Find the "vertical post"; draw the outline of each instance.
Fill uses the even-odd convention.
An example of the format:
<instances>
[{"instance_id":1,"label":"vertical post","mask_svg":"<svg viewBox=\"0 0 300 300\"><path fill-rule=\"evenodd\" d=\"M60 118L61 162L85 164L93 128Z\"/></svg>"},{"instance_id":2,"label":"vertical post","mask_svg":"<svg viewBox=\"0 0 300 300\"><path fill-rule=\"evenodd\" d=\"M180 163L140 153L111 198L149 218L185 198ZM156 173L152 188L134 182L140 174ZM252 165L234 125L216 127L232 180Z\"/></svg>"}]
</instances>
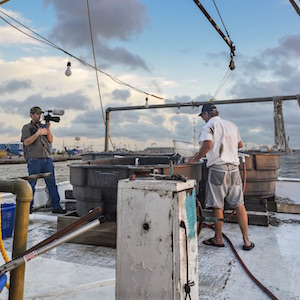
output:
<instances>
[{"instance_id":1,"label":"vertical post","mask_svg":"<svg viewBox=\"0 0 300 300\"><path fill-rule=\"evenodd\" d=\"M12 185L12 191L16 196L16 202L15 219L14 230L13 245L12 258L20 257L27 249L27 237L29 220L30 204L32 200L33 195L31 186L27 181L20 179L15 179ZM24 291L25 266L25 262L24 264L11 271L10 281L9 300L22 300Z\"/></svg>"},{"instance_id":2,"label":"vertical post","mask_svg":"<svg viewBox=\"0 0 300 300\"><path fill-rule=\"evenodd\" d=\"M109 134L109 116L110 112L107 108L106 112L106 116L105 129L105 147L104 151L107 153L108 152L108 148Z\"/></svg>"}]
</instances>

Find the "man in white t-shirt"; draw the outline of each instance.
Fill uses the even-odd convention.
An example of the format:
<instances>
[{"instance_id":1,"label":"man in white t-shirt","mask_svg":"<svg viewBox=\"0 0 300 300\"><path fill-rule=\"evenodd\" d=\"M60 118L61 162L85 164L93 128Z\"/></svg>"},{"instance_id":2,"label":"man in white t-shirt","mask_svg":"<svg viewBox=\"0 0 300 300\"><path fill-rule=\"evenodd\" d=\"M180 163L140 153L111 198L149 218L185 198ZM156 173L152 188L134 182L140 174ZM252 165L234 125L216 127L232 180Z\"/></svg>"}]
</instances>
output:
<instances>
[{"instance_id":1,"label":"man in white t-shirt","mask_svg":"<svg viewBox=\"0 0 300 300\"><path fill-rule=\"evenodd\" d=\"M199 138L199 143L201 146L198 152L191 158L186 159L185 162L192 164L195 163L205 156L207 157L208 177L206 187L206 208L213 208L214 216L219 219L223 219L224 200L227 202L230 208L236 211L237 218L243 237L243 250L250 250L254 248L254 244L249 240L248 233L248 216L244 204L244 200L241 177L239 171L239 166L238 149L242 148L243 146L238 128L234 123L220 118L216 106L211 102L202 106L202 112L198 115L202 117L206 124L202 129ZM215 236L203 242L204 244L219 247L224 247L222 236L222 220L215 222Z\"/></svg>"}]
</instances>

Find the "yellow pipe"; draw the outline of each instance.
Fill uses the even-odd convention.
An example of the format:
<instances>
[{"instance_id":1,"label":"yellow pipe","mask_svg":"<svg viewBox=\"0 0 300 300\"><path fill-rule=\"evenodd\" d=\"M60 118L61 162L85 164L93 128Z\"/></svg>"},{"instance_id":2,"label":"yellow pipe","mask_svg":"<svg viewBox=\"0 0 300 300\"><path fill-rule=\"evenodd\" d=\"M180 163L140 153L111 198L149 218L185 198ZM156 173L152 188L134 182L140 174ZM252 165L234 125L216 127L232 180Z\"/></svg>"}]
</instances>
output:
<instances>
[{"instance_id":1,"label":"yellow pipe","mask_svg":"<svg viewBox=\"0 0 300 300\"><path fill-rule=\"evenodd\" d=\"M16 195L16 204L15 217L14 230L13 245L12 258L15 258L21 256L21 254L25 252L27 247L27 237L29 220L30 204L32 200L33 195L31 186L28 182L22 179L15 179L17 180L0 181L0 192L10 192ZM25 264L24 264L11 271L10 281L9 300L23 300L24 285L25 269Z\"/></svg>"}]
</instances>

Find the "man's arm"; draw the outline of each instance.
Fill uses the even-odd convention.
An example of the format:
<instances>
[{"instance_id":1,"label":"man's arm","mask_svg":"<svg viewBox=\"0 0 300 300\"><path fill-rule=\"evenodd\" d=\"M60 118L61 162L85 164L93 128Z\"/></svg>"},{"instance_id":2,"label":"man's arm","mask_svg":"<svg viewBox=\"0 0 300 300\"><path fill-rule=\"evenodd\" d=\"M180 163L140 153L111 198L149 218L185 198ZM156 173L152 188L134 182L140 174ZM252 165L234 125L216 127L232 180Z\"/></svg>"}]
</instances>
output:
<instances>
[{"instance_id":1,"label":"man's arm","mask_svg":"<svg viewBox=\"0 0 300 300\"><path fill-rule=\"evenodd\" d=\"M242 141L239 141L238 144L238 149L242 149L243 148L243 144Z\"/></svg>"},{"instance_id":2,"label":"man's arm","mask_svg":"<svg viewBox=\"0 0 300 300\"><path fill-rule=\"evenodd\" d=\"M186 158L185 161L186 163L193 164L197 162L203 157L207 154L212 147L213 146L213 142L209 140L205 140L202 144L202 145L198 152L191 158Z\"/></svg>"},{"instance_id":3,"label":"man's arm","mask_svg":"<svg viewBox=\"0 0 300 300\"><path fill-rule=\"evenodd\" d=\"M26 147L32 144L39 136L43 135L47 135L48 133L47 134L47 129L45 128L39 128L36 132L36 133L29 137L24 140L23 142Z\"/></svg>"},{"instance_id":4,"label":"man's arm","mask_svg":"<svg viewBox=\"0 0 300 300\"><path fill-rule=\"evenodd\" d=\"M50 144L51 143L53 142L53 136L50 130L50 122L46 122L47 137Z\"/></svg>"}]
</instances>

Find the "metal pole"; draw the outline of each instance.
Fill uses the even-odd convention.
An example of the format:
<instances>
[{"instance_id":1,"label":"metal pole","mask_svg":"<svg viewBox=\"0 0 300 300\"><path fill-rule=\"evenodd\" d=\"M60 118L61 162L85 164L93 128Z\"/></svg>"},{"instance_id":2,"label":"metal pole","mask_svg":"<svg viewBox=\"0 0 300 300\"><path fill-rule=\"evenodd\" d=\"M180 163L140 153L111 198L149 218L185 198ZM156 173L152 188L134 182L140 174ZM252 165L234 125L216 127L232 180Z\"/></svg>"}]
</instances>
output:
<instances>
[{"instance_id":1,"label":"metal pole","mask_svg":"<svg viewBox=\"0 0 300 300\"><path fill-rule=\"evenodd\" d=\"M220 35L225 42L227 43L233 53L235 51L235 47L233 45L232 41L229 40L220 29L219 27L214 21L202 5L198 0L194 0L195 3L205 16L216 30Z\"/></svg>"},{"instance_id":2,"label":"metal pole","mask_svg":"<svg viewBox=\"0 0 300 300\"><path fill-rule=\"evenodd\" d=\"M181 102L173 103L162 104L150 105L149 107L141 106L135 106L113 107L108 107L106 110L106 116L105 143L105 147L104 151L108 153L108 148L109 126L109 113L112 111L122 111L135 110L156 109L177 107L198 107L208 102L206 100L201 102L187 102L179 103ZM240 104L244 103L263 102L268 102L273 101L274 97L263 97L259 98L248 98L242 99L220 100L214 100L213 103L217 105L226 104ZM298 103L300 103L300 99L299 95L278 96L283 100L298 100Z\"/></svg>"},{"instance_id":3,"label":"metal pole","mask_svg":"<svg viewBox=\"0 0 300 300\"><path fill-rule=\"evenodd\" d=\"M32 200L33 196L32 189L29 183L22 179L18 179L14 180L0 181L0 192L10 192L16 195L16 204L15 217L14 230L13 245L12 258L18 257L24 252L26 251L27 245L27 237L29 220L30 204ZM25 269L25 265L22 265L11 272L10 281L9 300L23 300L24 285Z\"/></svg>"},{"instance_id":4,"label":"metal pole","mask_svg":"<svg viewBox=\"0 0 300 300\"><path fill-rule=\"evenodd\" d=\"M1 5L9 1L10 0L2 0L4 1L0 1L0 5Z\"/></svg>"},{"instance_id":5,"label":"metal pole","mask_svg":"<svg viewBox=\"0 0 300 300\"><path fill-rule=\"evenodd\" d=\"M62 244L63 243L68 241L88 231L105 222L105 220L104 216L101 216L101 217L88 223L65 235L53 240L49 243L42 246L33 251L29 252L23 256L15 259L5 264L0 267L0 276L1 276L7 272L13 270L17 267L21 265L25 265L26 262L37 257L45 252L50 250Z\"/></svg>"},{"instance_id":6,"label":"metal pole","mask_svg":"<svg viewBox=\"0 0 300 300\"><path fill-rule=\"evenodd\" d=\"M300 17L300 8L299 7L294 0L290 0L290 2Z\"/></svg>"},{"instance_id":7,"label":"metal pole","mask_svg":"<svg viewBox=\"0 0 300 300\"><path fill-rule=\"evenodd\" d=\"M106 115L105 130L105 151L107 154L108 150L108 146L109 132L109 117L110 111L108 108L106 111Z\"/></svg>"}]
</instances>

